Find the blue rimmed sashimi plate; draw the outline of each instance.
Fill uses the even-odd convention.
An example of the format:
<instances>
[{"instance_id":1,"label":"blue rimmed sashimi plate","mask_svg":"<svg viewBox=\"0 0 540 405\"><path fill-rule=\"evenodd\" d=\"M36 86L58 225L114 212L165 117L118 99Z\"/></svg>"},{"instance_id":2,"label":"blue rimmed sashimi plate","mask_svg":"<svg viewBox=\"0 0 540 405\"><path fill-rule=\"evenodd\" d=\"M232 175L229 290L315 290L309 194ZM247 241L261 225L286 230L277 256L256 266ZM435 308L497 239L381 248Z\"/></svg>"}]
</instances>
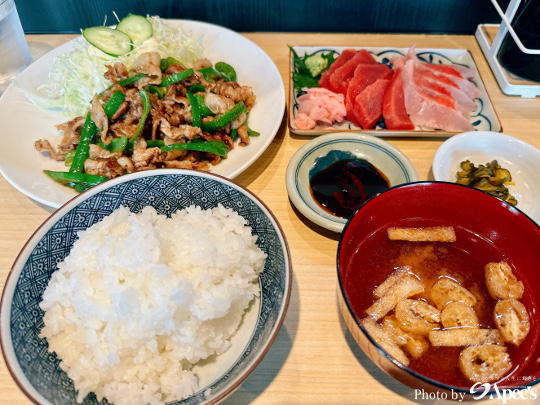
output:
<instances>
[{"instance_id":1,"label":"blue rimmed sashimi plate","mask_svg":"<svg viewBox=\"0 0 540 405\"><path fill-rule=\"evenodd\" d=\"M481 91L481 96L475 99L476 110L471 113L471 123L476 131L483 131L502 132L502 127L479 73L471 53L465 49L416 48L415 52L419 59L426 62L438 64L457 64L471 68L475 71L475 75L471 80ZM298 135L314 136L339 132L365 132L378 137L449 137L457 133L420 126L416 126L414 130L387 130L384 124L384 120L380 120L374 129L365 130L355 125L348 120L329 126L320 126L307 130L299 129L294 123L298 110L299 105L298 98L303 92L294 88L292 77L294 70L293 58L290 52L290 87L288 117L289 130ZM377 61L390 65L394 58L406 55L410 48L374 47L341 47L293 46L293 50L301 57L312 54L334 52L338 56L343 50L352 48L357 50L364 49L370 52Z\"/></svg>"}]
</instances>

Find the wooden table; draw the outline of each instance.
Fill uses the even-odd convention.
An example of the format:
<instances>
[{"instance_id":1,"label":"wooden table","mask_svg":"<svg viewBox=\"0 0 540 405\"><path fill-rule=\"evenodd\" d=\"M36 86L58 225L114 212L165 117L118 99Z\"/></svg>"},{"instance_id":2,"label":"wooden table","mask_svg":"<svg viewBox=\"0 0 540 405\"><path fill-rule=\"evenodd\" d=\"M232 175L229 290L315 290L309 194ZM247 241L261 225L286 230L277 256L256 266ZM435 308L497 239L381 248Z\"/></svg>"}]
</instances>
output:
<instances>
[{"instance_id":1,"label":"wooden table","mask_svg":"<svg viewBox=\"0 0 540 405\"><path fill-rule=\"evenodd\" d=\"M265 153L247 170L235 180L252 191L264 201L277 217L285 233L291 250L293 265L293 290L287 315L278 337L266 357L253 373L233 395L224 402L228 404L405 404L416 403L431 404L445 401L423 399L413 390L397 382L378 369L362 352L347 329L337 304L336 255L339 235L314 225L297 211L288 199L285 184L285 173L288 162L296 150L311 138L289 134L285 118L277 135ZM525 99L503 95L477 43L473 36L322 34L252 33L245 35L267 52L279 68L288 94L289 88L289 61L287 45L376 46L408 47L415 43L419 48L457 48L470 50L501 122L504 133L520 138L540 149L540 99ZM38 226L53 211L37 204L16 190L0 176L0 282L3 288L6 277L17 254ZM421 180L433 180L431 165L434 154L444 139L399 138L387 140L402 151L413 163ZM3 361L0 366L0 405L26 404L30 403L13 381ZM27 39L35 58L73 38L75 35L28 35ZM510 400L506 403L527 405L540 402L540 386L535 386L539 400ZM502 404L502 400L495 400L489 403Z\"/></svg>"}]
</instances>

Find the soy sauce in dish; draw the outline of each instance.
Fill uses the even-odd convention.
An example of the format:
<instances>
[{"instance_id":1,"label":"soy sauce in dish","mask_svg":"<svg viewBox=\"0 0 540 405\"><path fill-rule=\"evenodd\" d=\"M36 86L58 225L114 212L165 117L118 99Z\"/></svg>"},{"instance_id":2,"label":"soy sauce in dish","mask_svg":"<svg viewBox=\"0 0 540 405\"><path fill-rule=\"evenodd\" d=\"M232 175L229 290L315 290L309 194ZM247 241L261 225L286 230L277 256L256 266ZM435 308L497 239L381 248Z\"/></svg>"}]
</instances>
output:
<instances>
[{"instance_id":1,"label":"soy sauce in dish","mask_svg":"<svg viewBox=\"0 0 540 405\"><path fill-rule=\"evenodd\" d=\"M313 175L310 180L310 192L315 202L324 210L335 216L343 218L348 218L369 198L390 187L390 183L386 175L369 162L363 159L347 159L337 161L326 168Z\"/></svg>"}]
</instances>

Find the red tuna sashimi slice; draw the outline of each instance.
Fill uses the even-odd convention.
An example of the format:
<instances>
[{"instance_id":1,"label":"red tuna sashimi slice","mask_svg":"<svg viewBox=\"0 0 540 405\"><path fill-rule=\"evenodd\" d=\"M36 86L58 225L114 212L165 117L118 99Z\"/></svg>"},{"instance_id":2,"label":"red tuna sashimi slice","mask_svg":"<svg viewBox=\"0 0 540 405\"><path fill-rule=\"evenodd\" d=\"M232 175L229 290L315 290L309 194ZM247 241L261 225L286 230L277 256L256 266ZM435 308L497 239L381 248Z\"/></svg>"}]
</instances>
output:
<instances>
[{"instance_id":1,"label":"red tuna sashimi slice","mask_svg":"<svg viewBox=\"0 0 540 405\"><path fill-rule=\"evenodd\" d=\"M353 49L345 49L336 59L331 65L327 71L323 73L319 82L320 87L324 88L329 89L329 79L333 72L342 66L355 56L357 52Z\"/></svg>"},{"instance_id":2,"label":"red tuna sashimi slice","mask_svg":"<svg viewBox=\"0 0 540 405\"><path fill-rule=\"evenodd\" d=\"M387 129L398 130L414 130L415 128L407 113L405 106L403 90L403 84L400 70L396 70L389 84L384 95L382 113Z\"/></svg>"},{"instance_id":3,"label":"red tuna sashimi slice","mask_svg":"<svg viewBox=\"0 0 540 405\"><path fill-rule=\"evenodd\" d=\"M470 122L470 120L463 116L459 110L437 102L425 95L415 83L413 78L415 61L409 59L402 71L403 88L404 94L405 106L411 120L414 124L455 132L461 132L472 131L474 128Z\"/></svg>"},{"instance_id":4,"label":"red tuna sashimi slice","mask_svg":"<svg viewBox=\"0 0 540 405\"><path fill-rule=\"evenodd\" d=\"M355 69L358 65L362 64L377 65L378 63L368 51L364 49L362 49L351 59L342 66L335 70L329 79L330 85L330 90L338 93L345 94L347 89L348 84L354 75Z\"/></svg>"},{"instance_id":5,"label":"red tuna sashimi slice","mask_svg":"<svg viewBox=\"0 0 540 405\"><path fill-rule=\"evenodd\" d=\"M353 109L353 112L360 125L365 129L372 129L378 122L382 115L384 95L390 82L388 79L379 79L370 85L356 97Z\"/></svg>"},{"instance_id":6,"label":"red tuna sashimi slice","mask_svg":"<svg viewBox=\"0 0 540 405\"><path fill-rule=\"evenodd\" d=\"M345 104L347 111L347 116L353 123L357 124L353 113L352 112L354 106L354 102L357 96L363 92L367 87L379 79L391 79L393 72L386 64L378 64L374 65L368 64L363 64L356 67L353 77L349 83L345 99Z\"/></svg>"}]
</instances>

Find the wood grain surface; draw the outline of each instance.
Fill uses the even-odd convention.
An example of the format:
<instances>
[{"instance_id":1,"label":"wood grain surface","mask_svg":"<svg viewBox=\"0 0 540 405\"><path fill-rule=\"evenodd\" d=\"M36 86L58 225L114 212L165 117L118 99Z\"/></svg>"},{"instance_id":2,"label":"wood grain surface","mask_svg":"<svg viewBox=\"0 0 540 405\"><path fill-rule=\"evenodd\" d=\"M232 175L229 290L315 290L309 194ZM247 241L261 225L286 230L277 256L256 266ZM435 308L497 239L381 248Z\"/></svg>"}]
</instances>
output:
<instances>
[{"instance_id":1,"label":"wood grain surface","mask_svg":"<svg viewBox=\"0 0 540 405\"><path fill-rule=\"evenodd\" d=\"M280 130L268 149L253 165L235 180L259 196L273 212L283 228L291 250L293 265L293 286L291 300L286 319L277 339L265 358L253 373L224 404L363 404L384 405L420 403L425 404L445 403L441 400L423 399L413 390L396 381L379 370L361 351L348 331L339 309L337 296L336 257L339 235L316 226L300 214L288 199L285 184L285 173L287 165L294 152L312 138L290 134L284 117ZM473 36L329 34L251 33L245 35L267 52L279 68L288 93L289 58L287 45L374 46L408 47L415 43L419 48L454 48L470 50L501 122L504 133L520 138L540 149L540 99L525 99L505 95L501 92L479 47ZM41 206L20 193L0 176L0 283L2 287L18 252L42 221L50 215L52 209ZM390 139L389 142L401 150L413 163L421 180L433 179L431 168L433 156L444 139ZM2 360L0 364L0 405L25 405L30 403L16 385ZM74 37L73 35L29 35L27 37L32 53L36 57ZM507 404L538 405L538 400L520 400L506 400ZM502 404L503 400L494 400L489 404ZM540 385L536 389L540 394Z\"/></svg>"}]
</instances>

